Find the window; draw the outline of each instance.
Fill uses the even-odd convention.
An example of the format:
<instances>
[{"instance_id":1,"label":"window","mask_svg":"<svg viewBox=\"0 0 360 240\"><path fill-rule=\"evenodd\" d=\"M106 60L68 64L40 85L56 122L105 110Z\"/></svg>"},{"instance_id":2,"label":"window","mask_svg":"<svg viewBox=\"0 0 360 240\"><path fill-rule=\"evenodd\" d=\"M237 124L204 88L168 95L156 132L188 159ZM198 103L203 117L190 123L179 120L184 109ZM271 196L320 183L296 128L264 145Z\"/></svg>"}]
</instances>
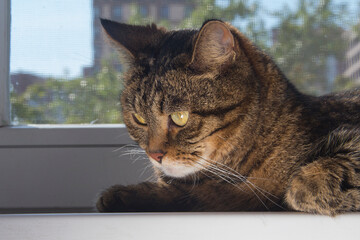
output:
<instances>
[{"instance_id":1,"label":"window","mask_svg":"<svg viewBox=\"0 0 360 240\"><path fill-rule=\"evenodd\" d=\"M163 5L160 9L160 18L164 19L168 19L169 17L169 6L167 5Z\"/></svg>"},{"instance_id":2,"label":"window","mask_svg":"<svg viewBox=\"0 0 360 240\"><path fill-rule=\"evenodd\" d=\"M113 15L114 19L121 20L122 14L122 10L121 6L114 6L112 10L113 12L112 17Z\"/></svg>"},{"instance_id":3,"label":"window","mask_svg":"<svg viewBox=\"0 0 360 240\"><path fill-rule=\"evenodd\" d=\"M141 4L140 5L139 10L142 17L147 17L149 13L148 12L148 6Z\"/></svg>"},{"instance_id":4,"label":"window","mask_svg":"<svg viewBox=\"0 0 360 240\"><path fill-rule=\"evenodd\" d=\"M98 6L94 6L94 11L93 9L94 13L93 16L94 14L94 18L98 18L100 15L101 10L100 9Z\"/></svg>"},{"instance_id":5,"label":"window","mask_svg":"<svg viewBox=\"0 0 360 240\"><path fill-rule=\"evenodd\" d=\"M193 7L191 6L187 6L189 5L185 6L185 16L183 17L187 18L191 16L193 9Z\"/></svg>"},{"instance_id":6,"label":"window","mask_svg":"<svg viewBox=\"0 0 360 240\"><path fill-rule=\"evenodd\" d=\"M159 8L151 13L160 16L151 16L147 2L138 0L130 4L119 5L115 1L103 0L92 1L86 0L62 2L40 1L25 4L18 0L12 0L12 8L13 19L11 29L10 93L11 117L12 124L88 124L121 123L121 117L119 113L118 97L121 87L121 76L117 55L104 39L99 21L100 17L111 18L122 21L147 24L150 19L156 19L165 26L176 27L180 26L199 27L204 19L223 17L219 14L223 12L225 20L231 21L276 59L289 78L295 82L301 90L319 95L330 91L337 82L332 80L330 85L326 82L329 76L327 59L332 55L335 59L337 76L346 70L340 68L347 61L344 57L346 51L351 52L352 59L347 60L354 65L359 61L358 48L347 48L352 39L347 40L341 37L357 23L355 15L343 14L344 8L334 2L330 7L318 5L305 1L306 7L310 9L307 18L313 18L311 27L306 27L306 19L296 12L299 5L295 2L289 3L278 1L277 5L269 5L264 1L260 7L246 3L238 3L238 14L229 10L233 7L229 1L197 2L175 3L179 9L185 9L182 19L169 20L170 6L160 1L152 6ZM281 15L270 14L268 10L281 10L284 4L289 4L289 11ZM331 14L316 19L314 11L321 11L322 7ZM131 15L131 6L137 6L140 14ZM349 0L346 4L350 10L354 3ZM344 16L354 16L351 23ZM314 36L313 41L308 41L306 36ZM291 30L291 23L295 32L285 32ZM353 37L352 43L359 38ZM323 71L316 71L319 67ZM317 89L312 88L316 85Z\"/></svg>"},{"instance_id":7,"label":"window","mask_svg":"<svg viewBox=\"0 0 360 240\"><path fill-rule=\"evenodd\" d=\"M121 123L121 117L118 110L118 97L121 86L120 74L114 69L109 55L104 56L105 51L109 52L110 47L104 41L99 21L99 9L104 9L105 14L106 7L88 0L60 2L40 1L25 4L21 1L12 0L12 11L13 19L11 29L11 48L10 75L12 87L11 98L12 120L13 124L66 124ZM120 16L122 8L116 7L112 10L116 17ZM83 76L84 71L90 67L95 71L86 71L92 75ZM94 32L93 42L90 33ZM94 24L92 24L92 15L94 15Z\"/></svg>"},{"instance_id":8,"label":"window","mask_svg":"<svg viewBox=\"0 0 360 240\"><path fill-rule=\"evenodd\" d=\"M67 35L68 39L60 38L55 41L55 32L59 32L65 27L61 24L50 25L55 28L47 33L50 39L46 40L46 34L41 32L48 29L40 29L39 17L34 17L33 22L26 23L25 19L20 24L14 12L21 1L16 0L12 1L0 1L0 32L5 34L0 34L0 154L1 158L0 179L8 184L0 186L3 195L0 199L0 213L27 212L66 212L93 211L93 203L99 191L116 182L129 181L136 181L144 166L132 167L132 160L121 157L125 145L134 144L128 135L126 130L122 124L113 124L81 125L67 124L33 125L39 123L64 123L69 120L64 117L65 104L56 106L56 102L60 100L71 104L81 97L81 88L88 89L86 94L104 91L107 87L100 84L90 84L87 75L106 74L104 68L97 69L88 65L91 61L91 37L86 44L90 50L84 55L77 50L65 60L70 66L76 58L78 63L83 64L84 70L80 67L76 70L70 69L66 71L57 73L51 61L56 48L52 46L53 51L47 50L49 62L43 60L42 64L54 70L49 78L49 73L43 73L35 68L30 72L24 63L19 69L13 61L20 56L16 54L19 42L26 36L26 30L18 35L21 30L29 26L29 31L34 33L28 35L27 41L44 41L37 45L31 42L25 43L27 51L32 52L33 59L39 64L37 57L41 57L41 51L45 51L51 41L60 44L69 40L75 45L70 51L82 44L71 38L77 36L72 34ZM20 108L25 107L25 111L40 108L45 109L42 113L21 119L18 115L10 114L10 104L13 111L14 106ZM28 7L28 16L32 12L40 13L42 7L46 8L48 1L34 1ZM85 21L88 26L87 36L91 36L91 18L90 5L91 1L86 5L80 5L84 12L88 6L88 16ZM63 6L65 0L58 7L64 11L57 15L49 17L53 20L64 21L64 15L69 8ZM122 177L116 172L109 170L108 166L114 169L127 169L128 173ZM119 122L117 113L109 113L108 118L115 122ZM79 110L70 114L75 118L84 116L85 112ZM70 23L77 25L73 30L83 25L71 19ZM75 89L65 85L75 81L77 81ZM66 84L59 88L53 86L54 82ZM28 88L35 88L41 91L35 92L27 92ZM19 105L22 98L27 102L26 106ZM10 62L10 48L15 54ZM75 74L85 76L77 80ZM10 16L12 12L12 24L10 27ZM15 71L10 74L10 70L21 69ZM48 88L43 88L51 82ZM94 45L98 46L95 38ZM67 1L68 5L74 1ZM27 57L25 51L22 56ZM57 74L61 75L61 82ZM128 180L122 179L126 175ZM83 20L80 16L77 21ZM12 39L10 45L10 32ZM121 151L115 150L121 147ZM30 193L27 189L32 189Z\"/></svg>"}]
</instances>

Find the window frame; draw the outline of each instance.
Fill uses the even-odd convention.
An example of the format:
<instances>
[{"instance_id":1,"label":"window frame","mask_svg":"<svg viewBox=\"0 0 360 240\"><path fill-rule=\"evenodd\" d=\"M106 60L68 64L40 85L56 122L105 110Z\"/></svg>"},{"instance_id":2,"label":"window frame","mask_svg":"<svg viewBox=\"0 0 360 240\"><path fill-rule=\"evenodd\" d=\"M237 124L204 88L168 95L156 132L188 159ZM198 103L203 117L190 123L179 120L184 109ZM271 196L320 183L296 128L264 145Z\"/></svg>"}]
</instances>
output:
<instances>
[{"instance_id":1,"label":"window frame","mask_svg":"<svg viewBox=\"0 0 360 240\"><path fill-rule=\"evenodd\" d=\"M0 153L0 169L11 172L2 174L2 181L7 182L6 186L1 189L8 193L6 197L0 198L0 212L16 213L37 212L94 212L93 202L98 192L114 184L120 184L135 183L143 179L138 175L138 169L142 167L141 162L133 164L130 158L121 158L128 147L133 147L137 145L130 137L124 124L61 124L39 125L35 124L21 125L13 125L11 121L10 81L11 21L11 0L2 0L0 4ZM58 167L44 171L42 167L43 162L44 164ZM54 197L53 186L60 187L56 191L61 197ZM65 179L56 179L57 173L64 173ZM89 179L84 186L80 186L84 179ZM27 190L36 186L36 192ZM25 174L23 179L16 176L19 174ZM120 159L127 159L124 161L117 161ZM73 168L79 170L74 172ZM83 198L78 196L88 196Z\"/></svg>"},{"instance_id":2,"label":"window frame","mask_svg":"<svg viewBox=\"0 0 360 240\"><path fill-rule=\"evenodd\" d=\"M130 138L124 124L105 124L93 125L89 124L67 125L58 124L50 125L29 125L15 126L11 124L10 87L10 44L11 22L11 0L0 1L0 92L0 148L27 147L33 146L38 148L50 146L67 147L81 147L86 146L97 147L120 146L134 143Z\"/></svg>"},{"instance_id":3,"label":"window frame","mask_svg":"<svg viewBox=\"0 0 360 240\"><path fill-rule=\"evenodd\" d=\"M11 20L10 15L10 6L11 0L5 0L0 2L0 127L10 125L10 109L9 92L10 88L9 82L10 84L9 78L10 64L10 24Z\"/></svg>"}]
</instances>

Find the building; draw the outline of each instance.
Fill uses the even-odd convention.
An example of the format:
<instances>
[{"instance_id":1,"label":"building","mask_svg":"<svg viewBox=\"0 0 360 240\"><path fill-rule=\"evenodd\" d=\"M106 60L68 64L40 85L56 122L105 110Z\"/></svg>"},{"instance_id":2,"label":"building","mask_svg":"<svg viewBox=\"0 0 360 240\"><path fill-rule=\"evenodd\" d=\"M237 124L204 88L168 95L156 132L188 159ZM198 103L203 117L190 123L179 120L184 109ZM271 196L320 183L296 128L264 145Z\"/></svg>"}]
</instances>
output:
<instances>
[{"instance_id":1,"label":"building","mask_svg":"<svg viewBox=\"0 0 360 240\"><path fill-rule=\"evenodd\" d=\"M346 37L350 40L349 42L349 46L346 52L345 53L345 69L343 75L351 80L354 84L359 85L360 83L360 40L359 35L351 31L352 32L347 32Z\"/></svg>"},{"instance_id":2,"label":"building","mask_svg":"<svg viewBox=\"0 0 360 240\"><path fill-rule=\"evenodd\" d=\"M110 45L105 41L99 18L104 18L114 20L120 22L129 22L129 21L133 15L138 14L143 18L147 19L149 23L154 22L166 21L172 27L176 27L181 23L183 19L189 16L194 8L194 4L189 1L179 0L154 0L156 1L144 0L131 1L129 0L93 0L93 59L93 65L89 67L84 68L83 71L84 76L88 76L93 74L99 70L101 66L101 61L105 59L110 59L114 54L114 52ZM116 60L112 60L115 67L120 70L121 66Z\"/></svg>"},{"instance_id":3,"label":"building","mask_svg":"<svg viewBox=\"0 0 360 240\"><path fill-rule=\"evenodd\" d=\"M46 79L37 75L26 73L18 72L20 73L12 73L10 76L11 88L11 92L15 93L18 95L20 95L24 93L28 87L36 83L43 83L47 80Z\"/></svg>"}]
</instances>

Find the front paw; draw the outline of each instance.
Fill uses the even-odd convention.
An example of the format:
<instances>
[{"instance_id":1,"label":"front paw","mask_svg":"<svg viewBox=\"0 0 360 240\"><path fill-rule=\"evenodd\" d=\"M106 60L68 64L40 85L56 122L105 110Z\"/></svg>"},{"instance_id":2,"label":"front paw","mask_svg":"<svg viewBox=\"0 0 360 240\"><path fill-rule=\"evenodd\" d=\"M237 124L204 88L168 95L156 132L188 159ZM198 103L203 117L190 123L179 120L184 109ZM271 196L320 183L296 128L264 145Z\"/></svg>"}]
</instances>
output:
<instances>
[{"instance_id":1,"label":"front paw","mask_svg":"<svg viewBox=\"0 0 360 240\"><path fill-rule=\"evenodd\" d=\"M134 195L130 189L128 187L120 185L115 185L102 192L96 204L96 207L99 212L127 212L132 211L129 206L128 202L131 202L132 195Z\"/></svg>"}]
</instances>

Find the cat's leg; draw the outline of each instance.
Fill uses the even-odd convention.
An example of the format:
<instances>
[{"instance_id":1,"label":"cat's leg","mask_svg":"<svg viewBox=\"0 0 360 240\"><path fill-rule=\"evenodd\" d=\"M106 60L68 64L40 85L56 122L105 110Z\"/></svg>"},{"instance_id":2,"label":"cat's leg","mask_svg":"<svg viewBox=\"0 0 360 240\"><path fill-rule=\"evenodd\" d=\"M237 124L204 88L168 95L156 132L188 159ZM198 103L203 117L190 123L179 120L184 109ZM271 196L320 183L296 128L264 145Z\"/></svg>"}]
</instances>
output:
<instances>
[{"instance_id":1,"label":"cat's leg","mask_svg":"<svg viewBox=\"0 0 360 240\"><path fill-rule=\"evenodd\" d=\"M158 183L146 182L135 185L126 186L118 185L113 186L103 192L98 200L96 207L101 212L158 212L181 211L242 211L278 209L280 203L274 203L281 198L264 197L265 194L255 194L255 190L246 191L250 184L239 183L238 186L224 182L220 182L208 179L208 180L196 185L176 182L171 184L163 183Z\"/></svg>"},{"instance_id":2,"label":"cat's leg","mask_svg":"<svg viewBox=\"0 0 360 240\"><path fill-rule=\"evenodd\" d=\"M360 132L356 129L348 129L340 128L331 133L327 139L319 147L318 158L314 161L304 166L293 176L286 194L286 201L290 207L296 210L301 211L330 215L335 215L342 212L351 211L360 211Z\"/></svg>"},{"instance_id":3,"label":"cat's leg","mask_svg":"<svg viewBox=\"0 0 360 240\"><path fill-rule=\"evenodd\" d=\"M144 182L139 184L126 186L118 185L114 185L103 192L99 198L96 205L99 212L137 212L178 211L190 211L189 207L192 205L191 198L187 197L186 196L181 188L177 188L171 185L151 182Z\"/></svg>"}]
</instances>

